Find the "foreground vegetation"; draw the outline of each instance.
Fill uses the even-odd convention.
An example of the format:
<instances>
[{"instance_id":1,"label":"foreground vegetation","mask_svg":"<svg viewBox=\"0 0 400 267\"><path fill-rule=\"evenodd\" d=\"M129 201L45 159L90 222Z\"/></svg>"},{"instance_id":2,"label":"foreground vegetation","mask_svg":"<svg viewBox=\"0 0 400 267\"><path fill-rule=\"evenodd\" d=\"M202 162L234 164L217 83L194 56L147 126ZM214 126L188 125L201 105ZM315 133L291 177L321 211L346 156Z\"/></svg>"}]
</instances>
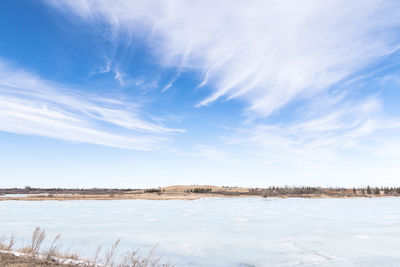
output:
<instances>
[{"instance_id":1,"label":"foreground vegetation","mask_svg":"<svg viewBox=\"0 0 400 267\"><path fill-rule=\"evenodd\" d=\"M65 264L59 263L52 260L46 259L38 259L33 257L25 256L17 256L11 253L1 252L0 253L0 263L2 267L75 267L78 265Z\"/></svg>"},{"instance_id":2,"label":"foreground vegetation","mask_svg":"<svg viewBox=\"0 0 400 267\"><path fill-rule=\"evenodd\" d=\"M169 263L162 263L161 258L156 252L155 247L147 256L142 256L137 249L122 254L117 252L118 247L120 240L116 241L111 248L103 252L100 245L92 259L81 258L78 254L72 253L68 250L62 250L59 241L62 235L57 235L51 243L46 246L43 245L46 237L45 231L37 227L33 232L30 242L29 243L16 248L13 236L7 237L0 237L0 266L17 267L31 267L35 266L60 267L80 266L93 267L149 267L174 266Z\"/></svg>"},{"instance_id":3,"label":"foreground vegetation","mask_svg":"<svg viewBox=\"0 0 400 267\"><path fill-rule=\"evenodd\" d=\"M194 185L190 186L174 186L144 189L101 189L97 188L89 189L74 189L52 188L31 188L33 187L0 189L0 200L102 200L125 199L152 199L157 200L180 199L191 200L206 197L281 197L283 198L290 197L321 198L332 197L338 198L345 197L372 197L395 196L400 196L400 187L370 187L370 186L359 188L334 188L312 187L292 187L288 186L282 187L254 188L232 187L225 186L221 187L215 186L201 186Z\"/></svg>"}]
</instances>

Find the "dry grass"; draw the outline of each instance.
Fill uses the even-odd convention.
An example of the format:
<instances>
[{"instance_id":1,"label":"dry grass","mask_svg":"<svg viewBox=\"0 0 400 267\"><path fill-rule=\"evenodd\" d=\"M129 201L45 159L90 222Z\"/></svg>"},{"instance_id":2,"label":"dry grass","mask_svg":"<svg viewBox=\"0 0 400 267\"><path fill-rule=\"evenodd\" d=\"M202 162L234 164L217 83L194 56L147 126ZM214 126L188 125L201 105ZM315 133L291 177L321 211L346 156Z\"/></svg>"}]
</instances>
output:
<instances>
[{"instance_id":1,"label":"dry grass","mask_svg":"<svg viewBox=\"0 0 400 267\"><path fill-rule=\"evenodd\" d=\"M14 245L14 241L15 239L13 235L11 235L7 242L7 238L5 236L1 236L0 239L0 250L3 250L8 251L12 250Z\"/></svg>"},{"instance_id":2,"label":"dry grass","mask_svg":"<svg viewBox=\"0 0 400 267\"><path fill-rule=\"evenodd\" d=\"M60 248L58 242L60 240L61 236L61 234L58 234L54 239L51 244L49 248L43 252L45 252L45 254L46 258L59 257L60 257Z\"/></svg>"},{"instance_id":3,"label":"dry grass","mask_svg":"<svg viewBox=\"0 0 400 267\"><path fill-rule=\"evenodd\" d=\"M0 252L0 265L3 267L76 267L76 265L69 265L58 263L54 261L45 259L41 259L30 257L24 257L16 256L10 253L8 253Z\"/></svg>"},{"instance_id":4,"label":"dry grass","mask_svg":"<svg viewBox=\"0 0 400 267\"><path fill-rule=\"evenodd\" d=\"M106 253L105 258L105 265L108 266L115 266L114 260L115 254L115 252L120 242L120 240L117 240L112 246Z\"/></svg>"},{"instance_id":5,"label":"dry grass","mask_svg":"<svg viewBox=\"0 0 400 267\"><path fill-rule=\"evenodd\" d=\"M81 200L132 200L136 199L155 200L194 200L207 197L224 197L223 195L209 194L200 194L192 193L188 194L186 193L182 194L178 193L174 194L167 194L142 193L138 194L120 194L112 196L106 195L78 195L62 196L58 195L48 196L40 196L40 197L32 195L33 196L19 197L4 197L0 198L0 201L10 200L19 201L58 201Z\"/></svg>"},{"instance_id":6,"label":"dry grass","mask_svg":"<svg viewBox=\"0 0 400 267\"><path fill-rule=\"evenodd\" d=\"M0 236L0 253L6 251L20 253L22 254L19 256L36 263L33 266L42 266L36 262L41 259L47 265L48 261L64 264L68 266L105 267L149 267L174 266L168 262L163 263L155 248L152 249L148 255L142 256L138 250L134 250L123 254L117 252L121 240L117 240L104 254L102 258L101 256L102 246L100 245L97 249L93 259L85 259L78 256L77 253L71 253L69 250L63 251L60 248L59 240L61 239L61 235L59 233L47 247L43 246L46 236L45 231L38 227L33 231L29 246L23 246L20 248L14 248L15 239L13 235L8 238L4 236ZM0 266L4 265L0 260Z\"/></svg>"},{"instance_id":7,"label":"dry grass","mask_svg":"<svg viewBox=\"0 0 400 267\"><path fill-rule=\"evenodd\" d=\"M38 227L33 231L33 232L30 246L22 248L20 251L23 253L30 254L33 256L37 255L39 252L41 246L46 236L45 233L46 232Z\"/></svg>"}]
</instances>

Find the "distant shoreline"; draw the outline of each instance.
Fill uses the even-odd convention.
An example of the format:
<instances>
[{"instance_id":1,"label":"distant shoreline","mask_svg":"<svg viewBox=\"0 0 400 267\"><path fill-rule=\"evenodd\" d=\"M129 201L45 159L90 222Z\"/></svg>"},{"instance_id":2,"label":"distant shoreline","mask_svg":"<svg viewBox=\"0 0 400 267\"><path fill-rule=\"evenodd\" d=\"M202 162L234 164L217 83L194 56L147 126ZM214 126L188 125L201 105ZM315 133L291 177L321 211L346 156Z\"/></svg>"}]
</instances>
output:
<instances>
[{"instance_id":1,"label":"distant shoreline","mask_svg":"<svg viewBox=\"0 0 400 267\"><path fill-rule=\"evenodd\" d=\"M262 198L353 198L392 197L396 197L400 196L400 188L392 187L376 187L354 188L333 188L311 187L279 187L257 188L231 187L223 187L204 185L193 185L189 186L181 185L173 186L145 189L102 189L98 188L88 189L37 188L28 187L22 188L16 188L0 189L0 201L10 200L19 201L44 201L91 200L128 200L132 199L155 200L195 200L203 198L241 198L245 197Z\"/></svg>"}]
</instances>

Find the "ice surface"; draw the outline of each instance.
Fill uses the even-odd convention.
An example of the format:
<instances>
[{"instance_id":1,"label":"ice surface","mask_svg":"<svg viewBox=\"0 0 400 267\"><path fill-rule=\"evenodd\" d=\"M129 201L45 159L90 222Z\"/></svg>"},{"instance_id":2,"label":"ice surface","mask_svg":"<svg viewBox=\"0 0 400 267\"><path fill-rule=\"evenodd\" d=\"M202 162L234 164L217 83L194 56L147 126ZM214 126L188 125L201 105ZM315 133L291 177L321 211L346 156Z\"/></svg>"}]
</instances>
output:
<instances>
[{"instance_id":1,"label":"ice surface","mask_svg":"<svg viewBox=\"0 0 400 267\"><path fill-rule=\"evenodd\" d=\"M40 226L46 230L50 239L61 232L64 248L69 246L83 255L92 256L99 243L109 246L117 239L121 238L121 251L137 248L145 253L158 243L158 250L164 259L170 259L177 266L400 266L400 198L326 199L256 199L252 198L220 199L209 198L192 201L175 200L161 201L139 200L91 201L0 201L0 235L15 234L19 240L28 241L34 228Z\"/></svg>"}]
</instances>

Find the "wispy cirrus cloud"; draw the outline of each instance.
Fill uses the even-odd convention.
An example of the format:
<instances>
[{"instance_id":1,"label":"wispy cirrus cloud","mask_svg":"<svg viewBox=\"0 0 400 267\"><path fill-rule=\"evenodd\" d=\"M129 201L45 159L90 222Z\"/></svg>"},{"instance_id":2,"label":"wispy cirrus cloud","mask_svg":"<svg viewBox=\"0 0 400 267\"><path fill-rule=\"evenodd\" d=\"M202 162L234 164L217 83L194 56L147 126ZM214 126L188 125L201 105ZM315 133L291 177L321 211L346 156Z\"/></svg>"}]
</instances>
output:
<instances>
[{"instance_id":1,"label":"wispy cirrus cloud","mask_svg":"<svg viewBox=\"0 0 400 267\"><path fill-rule=\"evenodd\" d=\"M71 89L61 85L48 81L28 72L14 68L4 61L0 61L0 130L13 133L35 135L60 139L69 141L95 144L137 150L150 150L159 149L168 139L169 132L183 132L183 130L167 128L153 121L142 118L140 104L99 95L94 95Z\"/></svg>"},{"instance_id":2,"label":"wispy cirrus cloud","mask_svg":"<svg viewBox=\"0 0 400 267\"><path fill-rule=\"evenodd\" d=\"M242 170L248 182L263 184L296 184L356 186L369 184L386 185L397 185L400 168L398 162L400 155L400 117L385 117L382 100L376 95L356 101L343 101L341 97L320 99L311 105L309 109L303 111L301 116L290 122L272 123L250 121L243 124L222 138L223 145L200 146L194 147L194 154L216 161L225 167L233 177L238 170ZM230 172L231 167L236 171Z\"/></svg>"},{"instance_id":3,"label":"wispy cirrus cloud","mask_svg":"<svg viewBox=\"0 0 400 267\"><path fill-rule=\"evenodd\" d=\"M97 25L107 25L111 30L110 38L116 43L130 41L129 35L141 35L154 54L154 58L162 67L178 69L177 73L163 90L168 90L177 77L181 77L189 69L201 74L202 78L197 86L209 91L209 95L198 102L197 106L206 106L218 100L239 99L247 104L247 109L255 120L248 120L224 138L225 145L208 146L204 143L194 147L194 154L204 156L220 162L244 166L283 166L280 172L284 173L288 166L307 166L311 169L323 169L318 175L322 177L332 172L339 177L362 176L356 172L348 174L348 165L352 157L368 170L366 162L377 162L383 157L389 157L388 164L398 157L400 126L398 116L387 116L384 111L384 100L377 95L378 87L361 92L357 91L365 81L381 77L383 59L398 56L400 45L400 6L396 0L348 1L320 1L316 0L296 1L253 0L249 1L211 1L158 0L140 1L120 0L116 1L96 0L75 1L61 0L44 0L63 13ZM373 175L385 173L393 178L400 169L381 164ZM296 100L300 100L290 111L290 121L278 113ZM399 66L396 60L391 60L390 67ZM275 119L273 124L267 117ZM261 170L266 174L270 170ZM335 168L339 162L341 167Z\"/></svg>"},{"instance_id":4,"label":"wispy cirrus cloud","mask_svg":"<svg viewBox=\"0 0 400 267\"><path fill-rule=\"evenodd\" d=\"M338 103L330 104L325 102L325 106L320 105L319 111L312 110L304 113L302 117L290 123L282 124L272 124L260 123L251 125L238 130L236 134L226 139L228 144L248 147L244 151L257 156L263 164L268 163L303 164L307 162L323 162L327 163L337 161L349 154L359 153L375 157L385 155L385 150L378 149L389 141L395 146L400 145L400 141L397 137L400 133L400 118L385 118L382 112L382 101L375 96L355 102Z\"/></svg>"},{"instance_id":5,"label":"wispy cirrus cloud","mask_svg":"<svg viewBox=\"0 0 400 267\"><path fill-rule=\"evenodd\" d=\"M120 37L129 34L140 34L145 37L159 59L161 64L167 67L177 67L181 70L194 69L203 73L204 79L199 86L211 85L211 95L199 102L199 106L207 105L220 98L230 99L239 98L248 102L248 109L262 116L268 116L295 99L313 96L361 70L383 57L399 49L400 39L397 33L400 25L400 6L397 1L377 0L367 1L319 1L315 0L301 1L266 1L262 0L244 1L158 1L139 1L121 0L117 1L95 0L76 1L60 0L48 0L47 3L70 15L78 16L92 23L104 22L112 28L110 38L117 42L130 39Z\"/></svg>"}]
</instances>

